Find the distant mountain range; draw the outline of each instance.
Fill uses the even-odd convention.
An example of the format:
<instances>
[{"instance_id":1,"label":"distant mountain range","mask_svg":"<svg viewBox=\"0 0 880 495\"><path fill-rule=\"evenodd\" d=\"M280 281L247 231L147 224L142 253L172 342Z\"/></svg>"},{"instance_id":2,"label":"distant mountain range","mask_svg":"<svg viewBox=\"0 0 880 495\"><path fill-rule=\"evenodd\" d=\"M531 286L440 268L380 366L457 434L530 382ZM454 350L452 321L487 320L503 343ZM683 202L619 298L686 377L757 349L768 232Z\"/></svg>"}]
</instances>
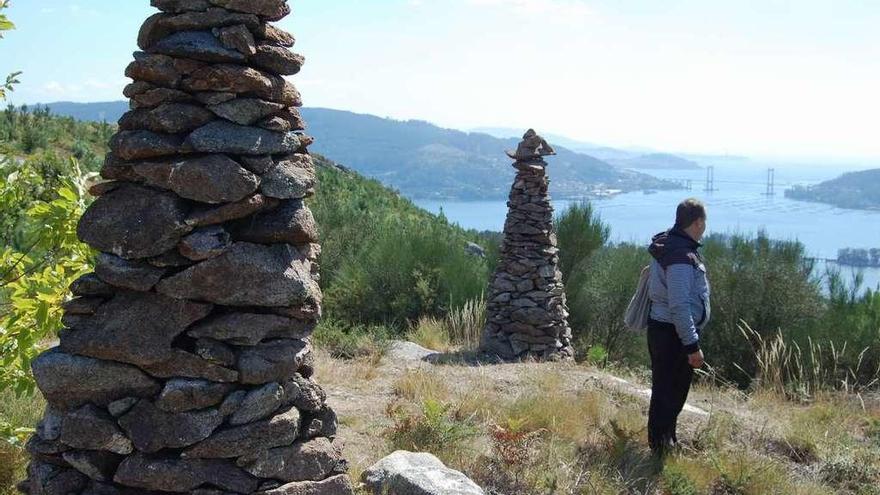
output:
<instances>
[{"instance_id":1,"label":"distant mountain range","mask_svg":"<svg viewBox=\"0 0 880 495\"><path fill-rule=\"evenodd\" d=\"M837 178L811 186L797 186L785 191L785 196L793 199L825 203L844 208L880 210L880 169L867 170L847 173Z\"/></svg>"},{"instance_id":2,"label":"distant mountain range","mask_svg":"<svg viewBox=\"0 0 880 495\"><path fill-rule=\"evenodd\" d=\"M631 148L621 149L578 140L561 135L548 133L544 136L554 146L561 146L576 152L595 157L619 168L651 170L685 170L702 168L696 161L672 154L656 152L642 148ZM473 128L473 132L483 132L499 138L507 138L519 136L523 132L514 128L492 127Z\"/></svg>"},{"instance_id":3,"label":"distant mountain range","mask_svg":"<svg viewBox=\"0 0 880 495\"><path fill-rule=\"evenodd\" d=\"M301 110L308 125L307 132L318 140L310 149L397 189L409 197L423 199L501 199L507 196L514 171L503 151L515 148L519 140L513 137L504 139L481 133L444 129L423 121L402 121L343 111L318 108L305 108ZM549 157L552 194L560 198L584 197L597 189L617 189L623 191L676 188L675 184L641 173L621 169L595 157L558 146L558 156ZM80 103L60 102L47 104L52 113L84 120L116 122L128 109L127 101L98 103Z\"/></svg>"}]
</instances>

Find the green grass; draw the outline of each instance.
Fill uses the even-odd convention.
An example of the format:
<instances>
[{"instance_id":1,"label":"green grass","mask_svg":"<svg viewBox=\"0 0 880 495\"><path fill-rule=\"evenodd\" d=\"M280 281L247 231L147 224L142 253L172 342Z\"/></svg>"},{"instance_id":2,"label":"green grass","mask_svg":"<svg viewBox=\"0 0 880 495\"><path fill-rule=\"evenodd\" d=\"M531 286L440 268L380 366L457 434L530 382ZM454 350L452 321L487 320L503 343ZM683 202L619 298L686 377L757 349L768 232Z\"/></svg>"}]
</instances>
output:
<instances>
[{"instance_id":1,"label":"green grass","mask_svg":"<svg viewBox=\"0 0 880 495\"><path fill-rule=\"evenodd\" d=\"M17 397L10 392L0 392L0 426L8 425L0 429L4 438L0 438L0 495L11 495L15 493L15 484L24 479L26 466L28 461L27 455L23 448L26 435L21 429L35 426L42 414L44 406L44 402L41 397Z\"/></svg>"}]
</instances>

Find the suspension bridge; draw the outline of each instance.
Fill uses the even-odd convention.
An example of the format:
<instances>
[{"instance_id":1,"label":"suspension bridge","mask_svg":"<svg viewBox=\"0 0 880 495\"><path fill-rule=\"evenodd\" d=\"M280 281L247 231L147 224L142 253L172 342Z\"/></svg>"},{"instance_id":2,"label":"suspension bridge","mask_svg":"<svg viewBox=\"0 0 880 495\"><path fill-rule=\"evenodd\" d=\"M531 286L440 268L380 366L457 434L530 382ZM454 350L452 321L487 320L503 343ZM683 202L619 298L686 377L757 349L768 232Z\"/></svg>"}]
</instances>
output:
<instances>
[{"instance_id":1,"label":"suspension bridge","mask_svg":"<svg viewBox=\"0 0 880 495\"><path fill-rule=\"evenodd\" d=\"M667 180L677 183L686 190L692 190L702 184L704 192L713 192L718 190L717 184L744 185L766 185L765 196L775 196L777 186L785 188L794 185L794 183L780 183L776 181L776 172L774 168L767 169L766 178L762 180L735 180L715 179L715 166L710 166L706 168L706 176L705 181L691 178L669 178Z\"/></svg>"}]
</instances>

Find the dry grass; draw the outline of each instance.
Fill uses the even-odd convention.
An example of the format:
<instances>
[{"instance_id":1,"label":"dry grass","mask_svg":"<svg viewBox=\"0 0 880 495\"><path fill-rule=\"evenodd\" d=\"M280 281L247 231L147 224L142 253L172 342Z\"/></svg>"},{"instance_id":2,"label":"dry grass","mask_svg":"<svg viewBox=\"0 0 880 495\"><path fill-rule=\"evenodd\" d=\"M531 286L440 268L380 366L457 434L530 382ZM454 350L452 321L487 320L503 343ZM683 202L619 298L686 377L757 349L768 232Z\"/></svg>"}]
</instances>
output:
<instances>
[{"instance_id":1,"label":"dry grass","mask_svg":"<svg viewBox=\"0 0 880 495\"><path fill-rule=\"evenodd\" d=\"M744 338L752 344L758 367L758 374L756 387L771 391L778 395L800 400L807 399L827 390L836 390L851 394L873 389L880 385L880 366L876 369L865 369L865 357L869 349L861 350L854 366L844 366L842 357L847 354L847 346L845 342L838 347L833 341L820 343L809 340L806 348L802 348L796 343L787 342L780 331L771 338L766 338L742 321L739 328Z\"/></svg>"},{"instance_id":2,"label":"dry grass","mask_svg":"<svg viewBox=\"0 0 880 495\"><path fill-rule=\"evenodd\" d=\"M365 355L350 359L336 359L325 349L315 349L316 368L315 372L316 380L324 386L343 386L347 388L365 389L371 387L371 382L379 377L380 369L385 354L377 354Z\"/></svg>"},{"instance_id":3,"label":"dry grass","mask_svg":"<svg viewBox=\"0 0 880 495\"><path fill-rule=\"evenodd\" d=\"M588 386L572 387L563 370L530 366L515 384L500 386L490 367L471 374L468 383L451 382L448 368L417 369L403 374L394 384L395 398L386 413L395 419L387 434L392 443L404 437L411 447L429 451L470 476L492 493L655 494L681 495L716 494L789 494L806 495L839 493L859 495L880 494L880 416L878 404L839 392L825 394L809 405L764 390L753 397L703 384L699 393L717 397L719 403L732 406L729 411L718 405L708 420L683 425L682 450L662 464L652 457L645 441L645 404L637 399ZM752 418L768 416L766 424ZM433 406L434 421L429 418Z\"/></svg>"},{"instance_id":4,"label":"dry grass","mask_svg":"<svg viewBox=\"0 0 880 495\"><path fill-rule=\"evenodd\" d=\"M424 347L441 352L464 351L474 350L478 348L482 331L485 325L486 311L485 302L482 298L466 302L462 307L453 309L443 318L423 316L412 325L407 335L407 340L414 342Z\"/></svg>"}]
</instances>

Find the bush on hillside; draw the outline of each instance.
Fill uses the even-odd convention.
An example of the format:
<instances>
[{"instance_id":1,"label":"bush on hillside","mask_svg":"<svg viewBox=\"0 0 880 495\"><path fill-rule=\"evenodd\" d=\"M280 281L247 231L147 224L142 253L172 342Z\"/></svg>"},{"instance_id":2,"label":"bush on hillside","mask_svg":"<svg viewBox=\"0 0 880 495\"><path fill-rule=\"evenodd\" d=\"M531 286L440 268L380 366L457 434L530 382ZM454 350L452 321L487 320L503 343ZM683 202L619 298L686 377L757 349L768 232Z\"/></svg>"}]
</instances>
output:
<instances>
[{"instance_id":1,"label":"bush on hillside","mask_svg":"<svg viewBox=\"0 0 880 495\"><path fill-rule=\"evenodd\" d=\"M318 157L320 186L318 194L310 201L322 233L322 285L325 291L326 312L336 318L359 323L388 323L403 331L407 322L416 320L421 316L443 316L449 311L481 296L488 278L487 260L467 254L464 247L468 241L486 244L484 240L449 223L441 216L436 216L419 209L408 200L388 190L376 181L368 180L342 170Z\"/></svg>"}]
</instances>

